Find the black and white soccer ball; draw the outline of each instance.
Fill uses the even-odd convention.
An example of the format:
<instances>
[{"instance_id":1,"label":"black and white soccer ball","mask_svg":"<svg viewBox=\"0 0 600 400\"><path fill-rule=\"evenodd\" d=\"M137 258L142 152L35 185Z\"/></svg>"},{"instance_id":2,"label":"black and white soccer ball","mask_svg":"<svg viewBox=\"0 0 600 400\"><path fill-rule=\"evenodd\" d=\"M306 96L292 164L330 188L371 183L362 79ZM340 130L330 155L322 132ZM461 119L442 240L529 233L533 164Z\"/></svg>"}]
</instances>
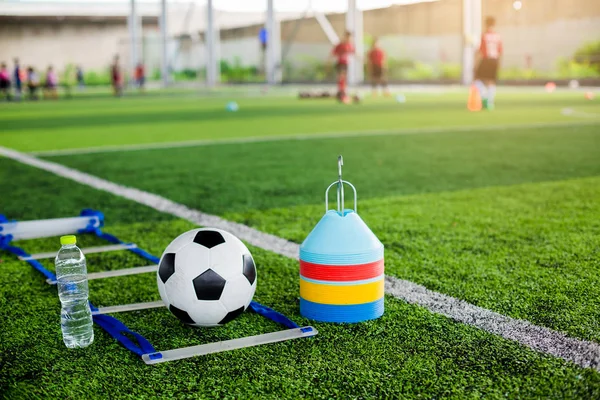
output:
<instances>
[{"instance_id":1,"label":"black and white soccer ball","mask_svg":"<svg viewBox=\"0 0 600 400\"><path fill-rule=\"evenodd\" d=\"M257 278L256 268L252 257L246 246L235 236L223 230L208 228L191 230L181 235L171 242L162 255L159 265L157 275L158 290L163 301L169 310L184 323L195 326L219 326L231 321L245 311L252 300L256 288Z\"/></svg>"}]
</instances>

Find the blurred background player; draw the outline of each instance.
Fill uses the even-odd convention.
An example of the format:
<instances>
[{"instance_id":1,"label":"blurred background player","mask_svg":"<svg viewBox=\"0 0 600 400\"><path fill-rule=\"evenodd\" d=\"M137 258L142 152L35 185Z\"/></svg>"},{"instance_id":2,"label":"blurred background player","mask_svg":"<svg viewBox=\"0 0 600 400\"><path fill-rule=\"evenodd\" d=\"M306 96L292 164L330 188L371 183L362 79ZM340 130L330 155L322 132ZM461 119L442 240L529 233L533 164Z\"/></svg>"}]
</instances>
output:
<instances>
[{"instance_id":1,"label":"blurred background player","mask_svg":"<svg viewBox=\"0 0 600 400\"><path fill-rule=\"evenodd\" d=\"M27 86L29 94L29 99L32 100L37 100L38 98L37 94L37 90L39 86L39 77L37 73L33 67L29 66L27 70Z\"/></svg>"},{"instance_id":2,"label":"blurred background player","mask_svg":"<svg viewBox=\"0 0 600 400\"><path fill-rule=\"evenodd\" d=\"M336 58L336 62L335 69L336 67L338 89L337 96L338 100L344 101L348 98L346 92L346 86L349 58L355 51L352 41L352 36L351 32L347 31L344 36L343 40L333 48L331 56Z\"/></svg>"},{"instance_id":3,"label":"blurred background player","mask_svg":"<svg viewBox=\"0 0 600 400\"><path fill-rule=\"evenodd\" d=\"M14 59L14 64L15 64L13 76L15 88L15 98L16 100L20 100L22 91L22 77L20 65L18 57Z\"/></svg>"},{"instance_id":4,"label":"blurred background player","mask_svg":"<svg viewBox=\"0 0 600 400\"><path fill-rule=\"evenodd\" d=\"M44 90L44 98L57 99L58 97L57 89L58 83L58 77L52 66L49 66L46 73L46 80Z\"/></svg>"},{"instance_id":5,"label":"blurred background player","mask_svg":"<svg viewBox=\"0 0 600 400\"><path fill-rule=\"evenodd\" d=\"M137 64L137 65L134 72L134 78L139 90L142 91L144 90L145 80L145 70L144 66L141 62Z\"/></svg>"},{"instance_id":6,"label":"blurred background player","mask_svg":"<svg viewBox=\"0 0 600 400\"><path fill-rule=\"evenodd\" d=\"M496 84L500 60L503 52L503 47L501 37L494 29L496 21L494 17L487 17L485 23L485 31L482 36L479 50L476 56L476 62L477 68L475 72L475 84L479 92L482 99L483 107L487 109L493 109L496 90Z\"/></svg>"},{"instance_id":7,"label":"blurred background player","mask_svg":"<svg viewBox=\"0 0 600 400\"><path fill-rule=\"evenodd\" d=\"M258 39L259 37L261 55L260 60L260 70L262 74L265 74L266 68L265 61L266 63L266 56L268 37L267 29L264 27L262 27L259 32Z\"/></svg>"},{"instance_id":8,"label":"blurred background player","mask_svg":"<svg viewBox=\"0 0 600 400\"><path fill-rule=\"evenodd\" d=\"M0 64L0 92L2 95L6 100L10 100L10 75L8 71L8 69L5 63L1 63L3 64Z\"/></svg>"},{"instance_id":9,"label":"blurred background player","mask_svg":"<svg viewBox=\"0 0 600 400\"><path fill-rule=\"evenodd\" d=\"M84 73L82 68L81 65L78 65L76 69L76 79L78 87L82 91L85 87Z\"/></svg>"},{"instance_id":10,"label":"blurred background player","mask_svg":"<svg viewBox=\"0 0 600 400\"><path fill-rule=\"evenodd\" d=\"M113 88L113 92L116 97L120 97L122 94L122 84L123 82L121 70L119 63L119 57L117 54L114 58L113 64L111 66L111 84Z\"/></svg>"},{"instance_id":11,"label":"blurred background player","mask_svg":"<svg viewBox=\"0 0 600 400\"><path fill-rule=\"evenodd\" d=\"M386 78L385 79L386 59L385 52L379 46L377 38L374 38L368 54L368 62L367 66L368 74L370 78L372 86L372 93L374 97L378 95L377 87L381 86L383 92L387 97L389 94Z\"/></svg>"}]
</instances>

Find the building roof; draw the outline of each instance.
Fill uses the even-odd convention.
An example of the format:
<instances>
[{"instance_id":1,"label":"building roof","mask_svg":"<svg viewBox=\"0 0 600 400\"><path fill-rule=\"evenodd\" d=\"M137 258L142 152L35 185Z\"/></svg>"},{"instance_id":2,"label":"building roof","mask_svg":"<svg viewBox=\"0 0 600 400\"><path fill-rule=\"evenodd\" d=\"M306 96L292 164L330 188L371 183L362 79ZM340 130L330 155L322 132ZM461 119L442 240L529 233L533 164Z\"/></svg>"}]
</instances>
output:
<instances>
[{"instance_id":1,"label":"building roof","mask_svg":"<svg viewBox=\"0 0 600 400\"><path fill-rule=\"evenodd\" d=\"M15 22L24 17L41 18L46 21L85 21L113 21L117 18L128 18L130 11L130 0L5 0L0 2L0 15L6 23ZM216 24L222 29L238 28L265 23L266 16L264 10L260 10L260 5L266 5L266 0L221 0L215 2ZM167 0L167 26L170 34L184 34L194 31L204 31L206 26L206 0ZM307 11L309 4L320 12L342 12L347 0L303 0L275 0L278 20L296 19L305 16L315 16L313 11ZM136 0L136 11L138 16L158 18L160 12L160 0ZM436 0L357 0L358 5L366 9L399 4ZM241 8L259 11L236 11Z\"/></svg>"},{"instance_id":2,"label":"building roof","mask_svg":"<svg viewBox=\"0 0 600 400\"><path fill-rule=\"evenodd\" d=\"M126 0L109 2L103 1L92 2L72 1L23 1L9 0L0 2L0 17L7 23L17 23L21 21L34 19L39 20L58 22L67 22L87 20L94 21L108 21L121 20L128 17L130 12L130 2ZM179 34L185 31L203 31L206 24L206 6L200 2L190 1L167 1L168 18L167 25L171 34ZM229 12L215 9L216 16L215 21L221 29L227 29L257 24L265 22L265 12ZM136 12L138 16L156 18L160 15L160 2L136 1ZM291 19L300 17L303 13L295 12L291 13L278 13L278 19ZM184 24L187 29L181 29Z\"/></svg>"}]
</instances>

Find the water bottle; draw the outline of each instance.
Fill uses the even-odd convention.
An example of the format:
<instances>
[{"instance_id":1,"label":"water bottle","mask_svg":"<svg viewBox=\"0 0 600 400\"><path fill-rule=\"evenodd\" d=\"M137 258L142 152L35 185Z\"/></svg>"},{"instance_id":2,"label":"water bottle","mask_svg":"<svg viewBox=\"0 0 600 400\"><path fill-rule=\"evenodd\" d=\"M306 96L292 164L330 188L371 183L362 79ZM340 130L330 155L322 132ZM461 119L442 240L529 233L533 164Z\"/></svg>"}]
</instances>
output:
<instances>
[{"instance_id":1,"label":"water bottle","mask_svg":"<svg viewBox=\"0 0 600 400\"><path fill-rule=\"evenodd\" d=\"M76 237L72 235L60 237L61 247L56 257L55 262L59 296L62 305L61 314L61 325L64 343L69 348L86 347L92 343L94 338L93 331L93 322L88 300L88 288L86 264L85 257L82 252L76 245Z\"/></svg>"}]
</instances>

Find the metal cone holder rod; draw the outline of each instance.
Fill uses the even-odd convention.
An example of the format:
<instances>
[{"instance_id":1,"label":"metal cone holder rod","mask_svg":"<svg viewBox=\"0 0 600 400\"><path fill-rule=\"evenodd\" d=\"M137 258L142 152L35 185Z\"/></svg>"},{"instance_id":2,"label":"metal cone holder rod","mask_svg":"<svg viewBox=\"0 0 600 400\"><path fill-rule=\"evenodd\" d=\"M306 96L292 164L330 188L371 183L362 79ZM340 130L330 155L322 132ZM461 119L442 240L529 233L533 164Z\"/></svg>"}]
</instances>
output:
<instances>
[{"instance_id":1,"label":"metal cone holder rod","mask_svg":"<svg viewBox=\"0 0 600 400\"><path fill-rule=\"evenodd\" d=\"M357 213L357 192L352 184L342 179L343 157L338 157L338 180L329 185L325 193L325 214L301 245L300 250L300 313L307 318L323 322L348 323L355 323L382 317L384 310L384 246L367 226ZM346 209L344 202L344 185L348 185L354 192L354 209ZM329 190L337 184L337 210L329 210Z\"/></svg>"}]
</instances>

